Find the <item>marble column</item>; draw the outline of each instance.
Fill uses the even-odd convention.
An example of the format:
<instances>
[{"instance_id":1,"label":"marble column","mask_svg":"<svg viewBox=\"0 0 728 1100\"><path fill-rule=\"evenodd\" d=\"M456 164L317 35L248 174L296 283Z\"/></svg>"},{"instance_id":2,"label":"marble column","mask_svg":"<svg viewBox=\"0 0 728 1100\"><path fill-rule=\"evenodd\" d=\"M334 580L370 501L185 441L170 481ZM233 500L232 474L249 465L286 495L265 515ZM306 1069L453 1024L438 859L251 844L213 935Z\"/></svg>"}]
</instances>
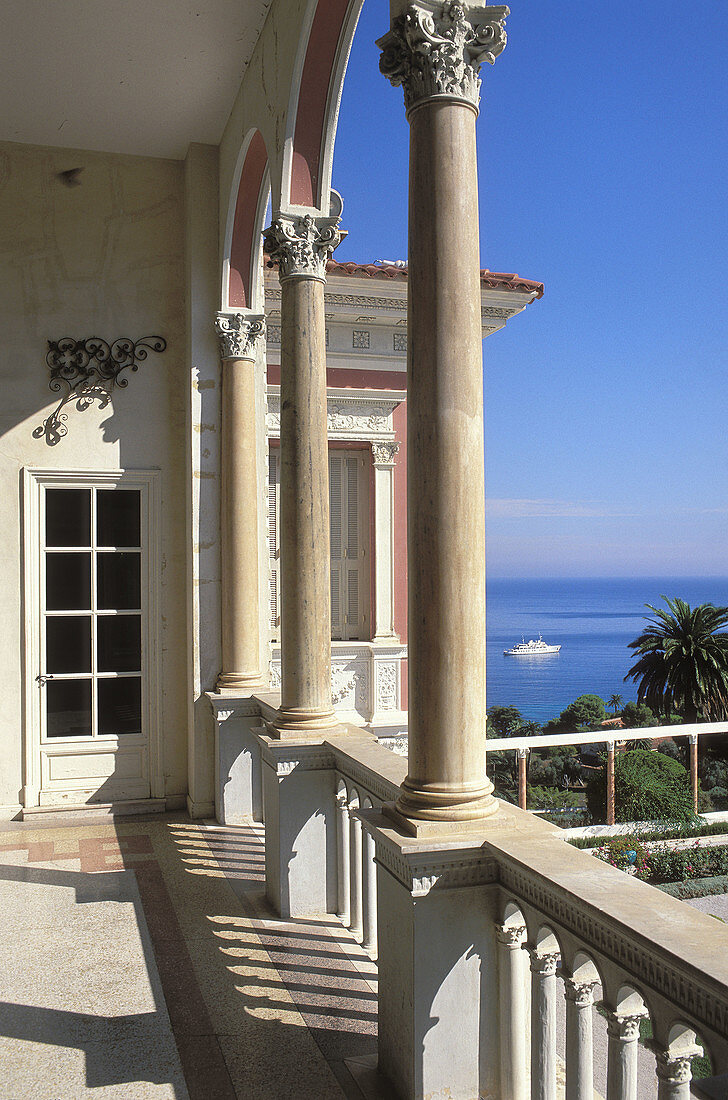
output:
<instances>
[{"instance_id":1,"label":"marble column","mask_svg":"<svg viewBox=\"0 0 728 1100\"><path fill-rule=\"evenodd\" d=\"M518 772L518 804L521 809L527 810L527 768L528 754L529 750L526 748L517 748Z\"/></svg>"},{"instance_id":2,"label":"marble column","mask_svg":"<svg viewBox=\"0 0 728 1100\"><path fill-rule=\"evenodd\" d=\"M528 956L524 948L525 926L496 925L496 936L498 947L500 1050L500 1075L501 1095L509 1100L529 1100L530 1090L530 1053L528 1049L529 1028L527 990L527 968Z\"/></svg>"},{"instance_id":3,"label":"marble column","mask_svg":"<svg viewBox=\"0 0 728 1100\"><path fill-rule=\"evenodd\" d=\"M606 824L610 826L615 824L616 817L615 796L615 743L610 741L607 745L606 778Z\"/></svg>"},{"instance_id":4,"label":"marble column","mask_svg":"<svg viewBox=\"0 0 728 1100\"><path fill-rule=\"evenodd\" d=\"M337 871L338 897L337 914L342 921L344 925L348 926L350 919L350 821L346 795L346 791L342 789L337 796L336 812L337 828Z\"/></svg>"},{"instance_id":5,"label":"marble column","mask_svg":"<svg viewBox=\"0 0 728 1100\"><path fill-rule=\"evenodd\" d=\"M593 1047L593 1005L594 982L580 982L570 977L564 977L566 1008L566 1100L594 1100Z\"/></svg>"},{"instance_id":6,"label":"marble column","mask_svg":"<svg viewBox=\"0 0 728 1100\"><path fill-rule=\"evenodd\" d=\"M408 444L409 770L395 806L403 828L423 834L422 821L448 826L480 823L498 808L485 769L485 560L482 337L476 137L481 62L493 63L505 46L505 7L475 4L394 2L392 29L381 40L380 68L393 84L403 86L410 141L408 279Z\"/></svg>"},{"instance_id":7,"label":"marble column","mask_svg":"<svg viewBox=\"0 0 728 1100\"><path fill-rule=\"evenodd\" d=\"M260 670L260 631L259 524L260 502L256 454L255 375L256 351L265 334L265 319L260 315L219 313L216 320L222 359L222 423L221 440L222 474L221 498L222 590L222 668L217 683L217 692L247 695L267 687Z\"/></svg>"},{"instance_id":8,"label":"marble column","mask_svg":"<svg viewBox=\"0 0 728 1100\"><path fill-rule=\"evenodd\" d=\"M377 904L376 881L375 846L373 838L369 832L364 832L363 839L363 930L362 947L372 955L376 957L377 949Z\"/></svg>"},{"instance_id":9,"label":"marble column","mask_svg":"<svg viewBox=\"0 0 728 1100\"><path fill-rule=\"evenodd\" d=\"M699 788L698 763L698 734L689 734L689 741L690 768L691 786L694 812L697 814L698 810Z\"/></svg>"},{"instance_id":10,"label":"marble column","mask_svg":"<svg viewBox=\"0 0 728 1100\"><path fill-rule=\"evenodd\" d=\"M607 1067L607 1100L637 1100L638 1052L641 1014L621 1014L610 1012L607 1018L608 1048Z\"/></svg>"},{"instance_id":11,"label":"marble column","mask_svg":"<svg viewBox=\"0 0 728 1100\"><path fill-rule=\"evenodd\" d=\"M372 455L374 475L375 563L375 641L397 641L394 629L394 470L396 456L401 444L391 441L377 441L372 443Z\"/></svg>"},{"instance_id":12,"label":"marble column","mask_svg":"<svg viewBox=\"0 0 728 1100\"><path fill-rule=\"evenodd\" d=\"M337 217L279 216L265 232L265 250L278 268L281 287L281 385L280 474L281 702L276 718L268 727L272 737L306 738L336 726L331 694L331 658L329 508L324 293L326 262L340 240Z\"/></svg>"},{"instance_id":13,"label":"marble column","mask_svg":"<svg viewBox=\"0 0 728 1100\"><path fill-rule=\"evenodd\" d=\"M349 808L350 827L350 916L349 927L353 934L358 937L362 934L363 920L363 903L362 896L363 874L363 842L361 821L355 815L354 808Z\"/></svg>"},{"instance_id":14,"label":"marble column","mask_svg":"<svg viewBox=\"0 0 728 1100\"><path fill-rule=\"evenodd\" d=\"M556 1100L557 1070L556 1036L556 1008L557 986L556 974L559 957L556 953L541 954L533 950L529 953L532 978L531 1028L531 1100Z\"/></svg>"},{"instance_id":15,"label":"marble column","mask_svg":"<svg viewBox=\"0 0 728 1100\"><path fill-rule=\"evenodd\" d=\"M691 1096L690 1084L692 1079L691 1064L692 1058L703 1053L702 1048L694 1046L675 1054L667 1050L655 1049L656 1067L658 1086L658 1100L690 1100Z\"/></svg>"}]
</instances>

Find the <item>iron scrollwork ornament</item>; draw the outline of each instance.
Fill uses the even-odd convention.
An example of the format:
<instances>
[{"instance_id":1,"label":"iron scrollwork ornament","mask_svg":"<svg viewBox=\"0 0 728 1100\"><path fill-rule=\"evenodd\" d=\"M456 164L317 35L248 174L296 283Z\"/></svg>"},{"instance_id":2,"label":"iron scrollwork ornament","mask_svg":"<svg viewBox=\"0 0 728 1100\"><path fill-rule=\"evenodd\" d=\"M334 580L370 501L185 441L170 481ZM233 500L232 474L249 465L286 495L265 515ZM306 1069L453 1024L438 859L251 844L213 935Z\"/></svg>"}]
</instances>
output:
<instances>
[{"instance_id":1,"label":"iron scrollwork ornament","mask_svg":"<svg viewBox=\"0 0 728 1100\"><path fill-rule=\"evenodd\" d=\"M60 402L46 420L32 432L34 438L45 437L48 445L54 446L67 434L65 405L75 402L77 411L84 411L96 401L101 410L109 405L114 388L127 388L129 379L121 374L128 369L136 372L140 363L148 357L149 350L161 354L167 347L165 338L153 336L134 341L127 338L120 338L110 344L101 338L94 337L79 341L68 337L55 341L49 340L46 361L50 371L49 387L52 392L63 393Z\"/></svg>"}]
</instances>

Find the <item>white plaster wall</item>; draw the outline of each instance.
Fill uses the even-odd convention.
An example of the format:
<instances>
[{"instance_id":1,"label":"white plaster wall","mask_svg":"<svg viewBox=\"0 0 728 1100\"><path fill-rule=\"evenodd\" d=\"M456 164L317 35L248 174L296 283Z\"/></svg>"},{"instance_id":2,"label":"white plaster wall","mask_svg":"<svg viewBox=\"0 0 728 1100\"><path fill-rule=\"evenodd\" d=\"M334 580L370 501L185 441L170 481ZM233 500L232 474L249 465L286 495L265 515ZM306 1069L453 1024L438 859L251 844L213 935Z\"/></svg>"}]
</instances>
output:
<instances>
[{"instance_id":1,"label":"white plaster wall","mask_svg":"<svg viewBox=\"0 0 728 1100\"><path fill-rule=\"evenodd\" d=\"M185 387L184 182L181 162L0 143L0 421L0 660L3 670L2 710L0 714L0 806L17 806L22 782L23 691L22 672L23 639L21 469L25 466L92 469L161 468L161 595L159 632L161 656L160 708L166 795L183 795L187 788L186 719L185 476ZM106 409L68 410L67 435L53 448L31 434L54 407L45 360L47 338L86 338L95 335L107 339L161 335L169 342L165 354L150 356ZM83 167L75 187L65 186L57 173Z\"/></svg>"}]
</instances>

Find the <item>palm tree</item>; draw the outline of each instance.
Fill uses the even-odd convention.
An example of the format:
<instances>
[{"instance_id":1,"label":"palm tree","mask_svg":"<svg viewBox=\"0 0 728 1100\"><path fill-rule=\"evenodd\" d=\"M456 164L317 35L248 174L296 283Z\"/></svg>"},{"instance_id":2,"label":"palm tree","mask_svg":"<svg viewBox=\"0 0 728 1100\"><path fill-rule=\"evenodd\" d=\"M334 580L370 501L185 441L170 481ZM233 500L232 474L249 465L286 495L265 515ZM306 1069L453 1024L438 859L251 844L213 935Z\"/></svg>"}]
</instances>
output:
<instances>
[{"instance_id":1,"label":"palm tree","mask_svg":"<svg viewBox=\"0 0 728 1100\"><path fill-rule=\"evenodd\" d=\"M613 712L616 717L618 710L623 706L623 695L615 693L611 695L608 701L608 706L613 709Z\"/></svg>"},{"instance_id":2,"label":"palm tree","mask_svg":"<svg viewBox=\"0 0 728 1100\"><path fill-rule=\"evenodd\" d=\"M662 595L661 599L666 603L668 611L646 604L655 617L647 617L648 626L639 637L629 644L639 658L623 679L638 682L638 702L644 702L656 712L663 714L680 713L688 724L702 720L722 720L728 712L728 633L718 632L728 625L728 607L716 607L710 603L698 605L694 608L679 598L670 599Z\"/></svg>"}]
</instances>

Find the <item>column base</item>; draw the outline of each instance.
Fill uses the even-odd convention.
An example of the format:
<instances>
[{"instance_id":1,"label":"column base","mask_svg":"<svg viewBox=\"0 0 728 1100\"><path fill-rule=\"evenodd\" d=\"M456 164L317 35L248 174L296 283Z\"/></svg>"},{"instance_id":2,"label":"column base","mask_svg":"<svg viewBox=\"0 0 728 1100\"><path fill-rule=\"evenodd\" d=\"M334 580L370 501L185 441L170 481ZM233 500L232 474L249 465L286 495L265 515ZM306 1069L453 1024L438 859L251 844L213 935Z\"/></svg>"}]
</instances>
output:
<instances>
[{"instance_id":1,"label":"column base","mask_svg":"<svg viewBox=\"0 0 728 1100\"><path fill-rule=\"evenodd\" d=\"M279 707L273 718L264 720L269 737L279 740L292 740L320 739L322 735L329 735L334 732L343 732L343 728L333 709L297 708Z\"/></svg>"},{"instance_id":2,"label":"column base","mask_svg":"<svg viewBox=\"0 0 728 1100\"><path fill-rule=\"evenodd\" d=\"M252 673L222 672L218 677L216 684L216 692L225 695L236 694L234 695L248 696L269 691L269 684L261 676L259 672Z\"/></svg>"},{"instance_id":3,"label":"column base","mask_svg":"<svg viewBox=\"0 0 728 1100\"><path fill-rule=\"evenodd\" d=\"M387 804L385 812L408 836L424 836L448 833L471 832L482 828L485 821L497 813L499 804L493 793L493 785L488 781L475 789L449 788L443 784L414 787L406 779L402 786L402 792L394 804Z\"/></svg>"}]
</instances>

